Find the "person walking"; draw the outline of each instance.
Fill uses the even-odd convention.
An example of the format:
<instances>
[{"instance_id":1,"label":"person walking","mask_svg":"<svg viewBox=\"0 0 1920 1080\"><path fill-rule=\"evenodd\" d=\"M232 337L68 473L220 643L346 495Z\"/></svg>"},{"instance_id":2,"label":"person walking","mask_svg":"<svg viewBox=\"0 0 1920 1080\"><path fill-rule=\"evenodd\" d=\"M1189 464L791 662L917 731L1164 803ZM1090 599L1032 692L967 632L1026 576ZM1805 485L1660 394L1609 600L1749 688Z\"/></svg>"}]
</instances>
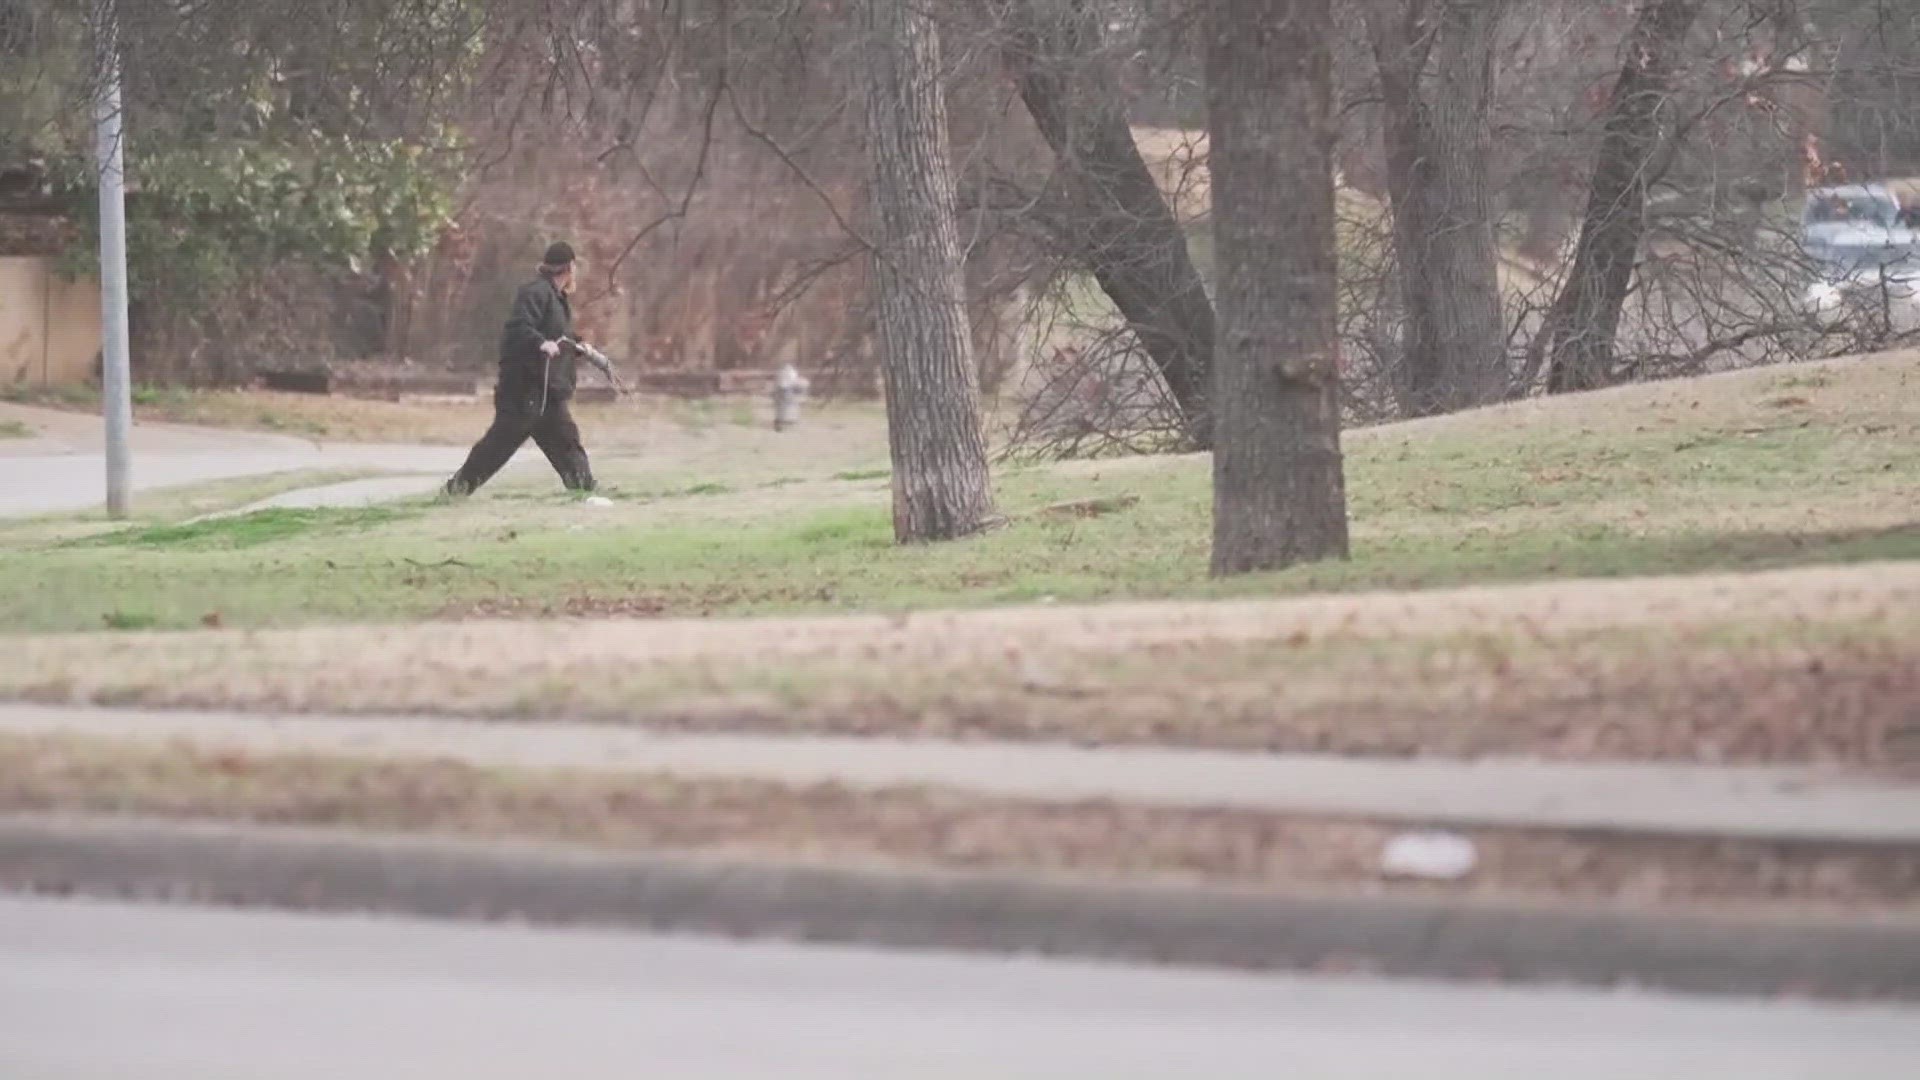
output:
<instances>
[{"instance_id":1,"label":"person walking","mask_svg":"<svg viewBox=\"0 0 1920 1080\"><path fill-rule=\"evenodd\" d=\"M582 354L598 365L605 362L578 342L573 335L571 301L577 270L575 253L569 244L558 241L547 249L536 279L518 288L501 340L492 424L472 449L465 463L444 485L445 494L464 498L486 483L532 437L570 491L592 491L595 486L589 460L569 405L576 385L576 360Z\"/></svg>"}]
</instances>

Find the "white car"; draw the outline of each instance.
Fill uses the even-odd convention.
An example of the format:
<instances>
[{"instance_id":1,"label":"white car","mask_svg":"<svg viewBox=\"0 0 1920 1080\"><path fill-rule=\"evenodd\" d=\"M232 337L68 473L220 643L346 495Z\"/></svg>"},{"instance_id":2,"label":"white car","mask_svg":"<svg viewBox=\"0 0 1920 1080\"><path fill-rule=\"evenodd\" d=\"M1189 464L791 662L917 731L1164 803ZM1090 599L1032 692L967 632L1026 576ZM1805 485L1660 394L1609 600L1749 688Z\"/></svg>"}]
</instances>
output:
<instances>
[{"instance_id":1,"label":"white car","mask_svg":"<svg viewBox=\"0 0 1920 1080\"><path fill-rule=\"evenodd\" d=\"M1852 301L1875 304L1885 299L1906 303L1920 299L1920 201L1920 185L1905 181L1849 185L1809 191L1803 217L1802 243L1806 254L1815 264L1817 277L1807 288L1804 300L1815 313L1829 313Z\"/></svg>"}]
</instances>

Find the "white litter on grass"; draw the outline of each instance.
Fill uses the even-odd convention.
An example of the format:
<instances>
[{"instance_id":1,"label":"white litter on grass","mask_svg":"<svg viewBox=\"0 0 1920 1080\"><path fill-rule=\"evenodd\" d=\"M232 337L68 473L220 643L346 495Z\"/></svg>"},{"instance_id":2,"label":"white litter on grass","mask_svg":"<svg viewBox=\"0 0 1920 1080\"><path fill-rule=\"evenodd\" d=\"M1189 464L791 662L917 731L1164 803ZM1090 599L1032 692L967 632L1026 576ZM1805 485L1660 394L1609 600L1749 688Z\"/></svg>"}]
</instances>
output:
<instances>
[{"instance_id":1,"label":"white litter on grass","mask_svg":"<svg viewBox=\"0 0 1920 1080\"><path fill-rule=\"evenodd\" d=\"M1477 864L1477 849L1471 840L1458 834L1443 832L1415 832L1397 835L1386 844L1382 857L1383 871L1389 876L1441 880L1458 880L1469 874Z\"/></svg>"},{"instance_id":2,"label":"white litter on grass","mask_svg":"<svg viewBox=\"0 0 1920 1080\"><path fill-rule=\"evenodd\" d=\"M601 496L590 496L583 501L585 505L596 507L610 507L614 505L611 499Z\"/></svg>"}]
</instances>

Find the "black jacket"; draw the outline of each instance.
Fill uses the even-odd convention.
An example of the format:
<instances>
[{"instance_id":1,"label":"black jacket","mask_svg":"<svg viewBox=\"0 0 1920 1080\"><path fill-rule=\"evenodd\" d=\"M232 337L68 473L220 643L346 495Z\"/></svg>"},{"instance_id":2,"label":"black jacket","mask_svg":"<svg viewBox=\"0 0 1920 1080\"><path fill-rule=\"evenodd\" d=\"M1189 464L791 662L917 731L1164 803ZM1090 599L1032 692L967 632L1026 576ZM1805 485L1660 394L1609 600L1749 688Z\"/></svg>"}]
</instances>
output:
<instances>
[{"instance_id":1,"label":"black jacket","mask_svg":"<svg viewBox=\"0 0 1920 1080\"><path fill-rule=\"evenodd\" d=\"M540 350L541 343L573 335L570 301L551 279L543 275L519 288L501 338L496 404L538 413L543 403L564 402L572 396L576 382L576 357L573 349L563 346L559 354L549 360Z\"/></svg>"}]
</instances>

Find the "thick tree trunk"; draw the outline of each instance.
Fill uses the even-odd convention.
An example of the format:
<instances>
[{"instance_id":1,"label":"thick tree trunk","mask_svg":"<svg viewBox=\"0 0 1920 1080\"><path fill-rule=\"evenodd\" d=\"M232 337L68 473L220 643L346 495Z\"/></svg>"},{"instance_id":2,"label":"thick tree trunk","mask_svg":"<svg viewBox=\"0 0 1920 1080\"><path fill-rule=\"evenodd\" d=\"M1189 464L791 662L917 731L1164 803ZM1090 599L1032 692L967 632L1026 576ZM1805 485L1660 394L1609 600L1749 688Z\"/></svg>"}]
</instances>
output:
<instances>
[{"instance_id":1,"label":"thick tree trunk","mask_svg":"<svg viewBox=\"0 0 1920 1080\"><path fill-rule=\"evenodd\" d=\"M1642 0L1626 46L1626 58L1611 95L1573 265L1530 350L1529 373L1545 358L1550 393L1597 389L1613 382L1615 340L1632 281L1645 228L1645 211L1651 168L1661 149L1660 121L1685 56L1685 42L1703 0Z\"/></svg>"},{"instance_id":2,"label":"thick tree trunk","mask_svg":"<svg viewBox=\"0 0 1920 1080\"><path fill-rule=\"evenodd\" d=\"M1346 556L1348 541L1338 403L1335 218L1329 0L1212 0L1207 31L1207 89L1214 209L1218 241L1219 336L1215 359L1214 533L1212 567L1216 575L1274 569L1305 561Z\"/></svg>"},{"instance_id":3,"label":"thick tree trunk","mask_svg":"<svg viewBox=\"0 0 1920 1080\"><path fill-rule=\"evenodd\" d=\"M1493 56L1506 0L1373 0L1366 11L1382 89L1383 128L1398 268L1407 318L1400 386L1406 408L1417 416L1452 411L1500 400L1507 386L1506 343L1490 192Z\"/></svg>"},{"instance_id":4,"label":"thick tree trunk","mask_svg":"<svg viewBox=\"0 0 1920 1080\"><path fill-rule=\"evenodd\" d=\"M1195 449L1210 448L1212 420L1208 403L1215 320L1213 308L1187 247L1185 234L1135 143L1115 74L1100 53L1101 13L1089 0L1011 0L1006 9L1013 34L1007 53L1027 109L1055 155L1070 214L1068 234L1105 293L1127 321L1186 418L1188 442Z\"/></svg>"},{"instance_id":5,"label":"thick tree trunk","mask_svg":"<svg viewBox=\"0 0 1920 1080\"><path fill-rule=\"evenodd\" d=\"M893 516L896 539L905 542L951 539L976 532L996 521L984 440L978 413L976 374L964 289L964 265L955 214L955 195L937 27L918 0L861 0L869 143L873 166L876 229L874 263L893 476Z\"/></svg>"}]
</instances>

